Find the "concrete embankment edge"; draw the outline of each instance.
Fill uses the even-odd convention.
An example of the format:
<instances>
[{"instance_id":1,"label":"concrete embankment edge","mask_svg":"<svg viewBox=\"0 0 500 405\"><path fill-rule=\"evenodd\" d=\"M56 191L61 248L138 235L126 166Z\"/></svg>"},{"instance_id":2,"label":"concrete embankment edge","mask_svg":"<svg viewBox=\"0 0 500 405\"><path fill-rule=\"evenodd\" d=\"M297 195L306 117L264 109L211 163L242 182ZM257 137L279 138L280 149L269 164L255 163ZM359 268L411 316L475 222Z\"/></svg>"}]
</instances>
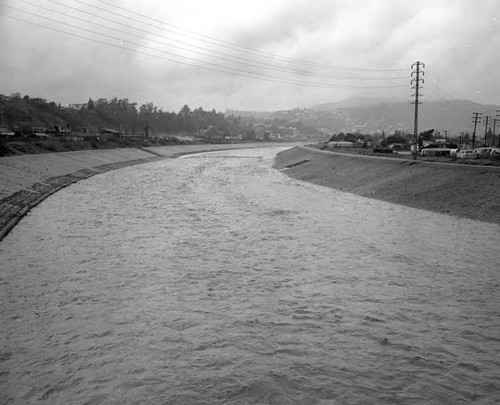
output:
<instances>
[{"instance_id":1,"label":"concrete embankment edge","mask_svg":"<svg viewBox=\"0 0 500 405\"><path fill-rule=\"evenodd\" d=\"M88 178L101 173L134 165L142 164L193 153L270 146L269 144L207 144L203 145L183 145L159 147L89 150L32 155L9 156L0 158L0 240L2 240L28 212L46 198L61 189L80 180Z\"/></svg>"},{"instance_id":2,"label":"concrete embankment edge","mask_svg":"<svg viewBox=\"0 0 500 405\"><path fill-rule=\"evenodd\" d=\"M476 220L500 224L500 169L494 167L465 165L441 164L403 159L383 158L327 152L305 147L295 147L278 154L275 161L275 167L292 178L367 197L420 209Z\"/></svg>"}]
</instances>

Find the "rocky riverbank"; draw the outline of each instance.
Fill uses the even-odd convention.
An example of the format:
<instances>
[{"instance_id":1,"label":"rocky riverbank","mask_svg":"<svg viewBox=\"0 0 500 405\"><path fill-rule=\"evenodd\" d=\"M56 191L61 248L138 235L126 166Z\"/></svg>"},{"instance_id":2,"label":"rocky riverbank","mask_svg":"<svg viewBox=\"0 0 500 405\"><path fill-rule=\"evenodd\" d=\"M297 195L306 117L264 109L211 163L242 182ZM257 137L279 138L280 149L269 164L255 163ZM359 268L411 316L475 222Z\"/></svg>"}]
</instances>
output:
<instances>
[{"instance_id":1,"label":"rocky riverbank","mask_svg":"<svg viewBox=\"0 0 500 405\"><path fill-rule=\"evenodd\" d=\"M482 221L500 224L500 169L496 167L443 164L401 159L353 155L322 151L304 147L296 147L277 154L274 166L293 178L367 197L416 208Z\"/></svg>"}]
</instances>

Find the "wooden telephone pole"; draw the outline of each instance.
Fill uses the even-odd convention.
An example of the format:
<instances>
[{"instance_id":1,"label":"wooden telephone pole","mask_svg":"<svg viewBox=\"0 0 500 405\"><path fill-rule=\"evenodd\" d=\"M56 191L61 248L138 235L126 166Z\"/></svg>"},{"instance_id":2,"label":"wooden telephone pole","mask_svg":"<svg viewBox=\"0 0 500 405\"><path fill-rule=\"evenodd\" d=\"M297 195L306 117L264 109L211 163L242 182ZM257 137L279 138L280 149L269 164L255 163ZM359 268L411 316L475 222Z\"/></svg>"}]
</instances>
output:
<instances>
[{"instance_id":1,"label":"wooden telephone pole","mask_svg":"<svg viewBox=\"0 0 500 405\"><path fill-rule=\"evenodd\" d=\"M484 145L482 146L487 146L487 139L488 125L489 119L490 117L488 116L486 116L484 117L486 122L485 123L485 128L484 141Z\"/></svg>"},{"instance_id":2,"label":"wooden telephone pole","mask_svg":"<svg viewBox=\"0 0 500 405\"><path fill-rule=\"evenodd\" d=\"M496 116L493 120L493 132L492 145L494 148L495 144L496 127L496 123L499 122L500 122L500 110L496 110ZM500 134L499 137L498 147L500 147Z\"/></svg>"},{"instance_id":3,"label":"wooden telephone pole","mask_svg":"<svg viewBox=\"0 0 500 405\"><path fill-rule=\"evenodd\" d=\"M479 117L479 115L481 115L483 114L479 112L475 112L473 113L474 117L473 119L474 123L474 127L472 139L472 149L476 148L475 147L475 142L476 128Z\"/></svg>"}]
</instances>

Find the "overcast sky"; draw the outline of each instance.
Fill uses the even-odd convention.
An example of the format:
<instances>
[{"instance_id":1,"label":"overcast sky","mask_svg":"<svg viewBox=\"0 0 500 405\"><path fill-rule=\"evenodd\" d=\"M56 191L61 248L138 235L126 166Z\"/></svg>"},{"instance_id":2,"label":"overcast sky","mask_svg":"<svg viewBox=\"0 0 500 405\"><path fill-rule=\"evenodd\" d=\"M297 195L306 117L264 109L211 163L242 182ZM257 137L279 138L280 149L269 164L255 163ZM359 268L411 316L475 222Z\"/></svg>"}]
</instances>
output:
<instances>
[{"instance_id":1,"label":"overcast sky","mask_svg":"<svg viewBox=\"0 0 500 405\"><path fill-rule=\"evenodd\" d=\"M500 104L500 0L484 0L205 0L0 0L0 94L10 94L16 92L65 104L86 102L89 98L127 98L140 104L150 101L168 111L178 111L185 104L206 109L271 110L309 107L317 104L355 97L379 97L410 101L412 92L410 84L411 66L416 60L425 63L424 101L447 98L469 99L481 103Z\"/></svg>"}]
</instances>

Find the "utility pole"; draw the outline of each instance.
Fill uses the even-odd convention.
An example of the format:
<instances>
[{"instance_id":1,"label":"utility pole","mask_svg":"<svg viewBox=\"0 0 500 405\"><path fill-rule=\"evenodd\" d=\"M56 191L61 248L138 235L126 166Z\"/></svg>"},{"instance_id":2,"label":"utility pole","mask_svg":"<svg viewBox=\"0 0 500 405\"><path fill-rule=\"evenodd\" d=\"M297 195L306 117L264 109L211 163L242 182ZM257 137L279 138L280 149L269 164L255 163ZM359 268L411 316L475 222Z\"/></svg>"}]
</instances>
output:
<instances>
[{"instance_id":1,"label":"utility pole","mask_svg":"<svg viewBox=\"0 0 500 405\"><path fill-rule=\"evenodd\" d=\"M476 128L478 120L479 115L482 115L482 113L478 112L473 112L474 118L473 117L474 123L474 127L472 139L472 149L476 148L475 147L475 140Z\"/></svg>"},{"instance_id":2,"label":"utility pole","mask_svg":"<svg viewBox=\"0 0 500 405\"><path fill-rule=\"evenodd\" d=\"M495 146L495 142L496 128L496 123L500 121L497 117L493 118L493 129L492 138L491 142L493 147Z\"/></svg>"},{"instance_id":3,"label":"utility pole","mask_svg":"<svg viewBox=\"0 0 500 405\"><path fill-rule=\"evenodd\" d=\"M445 133L445 142L447 145L448 141L448 133L449 131L447 130L442 131Z\"/></svg>"},{"instance_id":4,"label":"utility pole","mask_svg":"<svg viewBox=\"0 0 500 405\"><path fill-rule=\"evenodd\" d=\"M425 64L419 61L417 61L410 66L412 70L411 75L412 78L410 84L412 85L411 89L415 89L415 93L411 95L416 99L411 103L415 105L414 116L414 144L412 150L413 160L417 160L418 144L418 105L422 103L419 99L420 96L422 96L419 92L421 86L420 81L423 85L424 80L420 75L424 76L424 72L421 69L425 68Z\"/></svg>"},{"instance_id":5,"label":"utility pole","mask_svg":"<svg viewBox=\"0 0 500 405\"><path fill-rule=\"evenodd\" d=\"M484 143L483 147L484 145L485 147L487 142L487 138L488 122L490 117L488 116L484 116L486 117L482 117L486 119L485 126Z\"/></svg>"},{"instance_id":6,"label":"utility pole","mask_svg":"<svg viewBox=\"0 0 500 405\"><path fill-rule=\"evenodd\" d=\"M500 122L500 110L496 110L496 116L494 120L494 124L493 135L492 146L495 146L494 140L495 136L495 126L496 122ZM498 147L500 147L500 134L499 136Z\"/></svg>"}]
</instances>

